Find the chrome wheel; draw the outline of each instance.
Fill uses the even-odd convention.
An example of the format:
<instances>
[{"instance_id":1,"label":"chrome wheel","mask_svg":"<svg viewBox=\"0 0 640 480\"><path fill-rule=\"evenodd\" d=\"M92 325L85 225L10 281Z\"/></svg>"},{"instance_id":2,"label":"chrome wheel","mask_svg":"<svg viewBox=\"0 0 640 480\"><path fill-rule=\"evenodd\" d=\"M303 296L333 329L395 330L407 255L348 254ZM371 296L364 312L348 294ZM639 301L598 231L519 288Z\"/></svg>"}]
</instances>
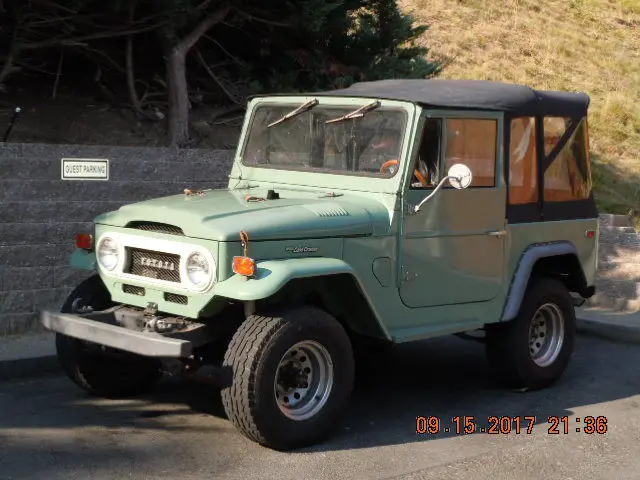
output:
<instances>
[{"instance_id":1,"label":"chrome wheel","mask_svg":"<svg viewBox=\"0 0 640 480\"><path fill-rule=\"evenodd\" d=\"M290 419L298 421L306 420L319 412L327 402L331 391L334 379L333 363L327 349L315 341L303 341L295 344L284 354L278 365L274 385L274 392L277 404L282 413Z\"/></svg>"},{"instance_id":2,"label":"chrome wheel","mask_svg":"<svg viewBox=\"0 0 640 480\"><path fill-rule=\"evenodd\" d=\"M557 358L561 352L565 336L565 326L564 317L559 307L552 303L547 303L539 307L533 316L529 329L529 352L535 364L541 367L546 367L552 364Z\"/></svg>"}]
</instances>

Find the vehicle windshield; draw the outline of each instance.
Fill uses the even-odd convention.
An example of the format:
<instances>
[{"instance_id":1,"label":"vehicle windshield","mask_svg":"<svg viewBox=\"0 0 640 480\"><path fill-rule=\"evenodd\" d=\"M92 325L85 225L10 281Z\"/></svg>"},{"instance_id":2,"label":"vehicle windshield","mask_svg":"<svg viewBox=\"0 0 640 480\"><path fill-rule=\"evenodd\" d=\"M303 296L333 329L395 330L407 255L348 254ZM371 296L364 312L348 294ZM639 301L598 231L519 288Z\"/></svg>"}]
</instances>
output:
<instances>
[{"instance_id":1,"label":"vehicle windshield","mask_svg":"<svg viewBox=\"0 0 640 480\"><path fill-rule=\"evenodd\" d=\"M282 118L300 106L288 104L284 105L264 105L257 108L253 117L243 155L243 163L248 166L269 167L273 168L375 176L385 178L391 178L399 169L399 161L406 122L406 114L403 110L379 108L370 109L360 116L340 118L355 111L359 106L336 106L318 105L284 120Z\"/></svg>"}]
</instances>

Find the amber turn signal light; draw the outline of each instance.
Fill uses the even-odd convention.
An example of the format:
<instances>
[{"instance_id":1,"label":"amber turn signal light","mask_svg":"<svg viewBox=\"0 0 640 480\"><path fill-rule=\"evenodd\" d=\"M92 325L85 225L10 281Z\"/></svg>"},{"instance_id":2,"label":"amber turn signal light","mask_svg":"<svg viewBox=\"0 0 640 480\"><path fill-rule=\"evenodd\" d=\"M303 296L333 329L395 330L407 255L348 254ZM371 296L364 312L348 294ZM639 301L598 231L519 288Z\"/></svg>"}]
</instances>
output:
<instances>
[{"instance_id":1,"label":"amber turn signal light","mask_svg":"<svg viewBox=\"0 0 640 480\"><path fill-rule=\"evenodd\" d=\"M233 261L232 268L234 273L245 276L250 277L254 275L255 271L255 261L249 257L241 256L234 256Z\"/></svg>"},{"instance_id":2,"label":"amber turn signal light","mask_svg":"<svg viewBox=\"0 0 640 480\"><path fill-rule=\"evenodd\" d=\"M77 248L88 250L93 250L93 236L90 234L86 234L77 234L75 243Z\"/></svg>"}]
</instances>

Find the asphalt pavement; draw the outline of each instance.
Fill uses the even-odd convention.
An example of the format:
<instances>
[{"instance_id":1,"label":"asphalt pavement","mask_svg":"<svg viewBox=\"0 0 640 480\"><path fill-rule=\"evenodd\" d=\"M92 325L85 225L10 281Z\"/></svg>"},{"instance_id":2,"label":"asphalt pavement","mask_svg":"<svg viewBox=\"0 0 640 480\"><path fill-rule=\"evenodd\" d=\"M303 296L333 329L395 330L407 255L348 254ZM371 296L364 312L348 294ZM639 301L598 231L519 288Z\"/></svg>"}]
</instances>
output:
<instances>
[{"instance_id":1,"label":"asphalt pavement","mask_svg":"<svg viewBox=\"0 0 640 480\"><path fill-rule=\"evenodd\" d=\"M561 479L640 479L640 347L579 335L574 359L562 380L548 390L520 393L495 386L486 364L482 345L452 337L435 339L398 347L386 361L367 366L359 375L350 410L333 437L319 445L295 452L274 452L244 439L224 417L218 391L211 385L167 379L155 393L133 400L108 400L91 398L58 373L0 383L0 477L4 479L100 479L104 478L231 479L332 479L336 478L467 479L476 478ZM416 434L416 417L432 416L440 421L438 434ZM479 429L491 427L490 416L521 418L520 433L516 433L515 420L503 422L502 433L490 434ZM453 417L473 417L478 433L458 435ZM598 432L585 433L585 417L600 417ZM550 433L549 417L558 418L558 434Z\"/></svg>"}]
</instances>

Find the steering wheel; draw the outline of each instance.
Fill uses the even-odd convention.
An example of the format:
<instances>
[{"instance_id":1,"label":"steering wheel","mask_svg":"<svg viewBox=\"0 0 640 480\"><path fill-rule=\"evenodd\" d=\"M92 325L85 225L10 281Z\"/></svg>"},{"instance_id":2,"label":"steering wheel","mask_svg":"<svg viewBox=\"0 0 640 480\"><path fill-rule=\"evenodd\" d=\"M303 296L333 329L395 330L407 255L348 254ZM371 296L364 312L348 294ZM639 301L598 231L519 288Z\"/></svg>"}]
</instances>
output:
<instances>
[{"instance_id":1,"label":"steering wheel","mask_svg":"<svg viewBox=\"0 0 640 480\"><path fill-rule=\"evenodd\" d=\"M385 162L380 168L380 173L384 173L389 170L391 166L396 165L396 167L399 163L398 159L393 159ZM423 186L425 188L429 188L430 186L427 181L423 174L417 169L415 169L414 172L415 175Z\"/></svg>"}]
</instances>

